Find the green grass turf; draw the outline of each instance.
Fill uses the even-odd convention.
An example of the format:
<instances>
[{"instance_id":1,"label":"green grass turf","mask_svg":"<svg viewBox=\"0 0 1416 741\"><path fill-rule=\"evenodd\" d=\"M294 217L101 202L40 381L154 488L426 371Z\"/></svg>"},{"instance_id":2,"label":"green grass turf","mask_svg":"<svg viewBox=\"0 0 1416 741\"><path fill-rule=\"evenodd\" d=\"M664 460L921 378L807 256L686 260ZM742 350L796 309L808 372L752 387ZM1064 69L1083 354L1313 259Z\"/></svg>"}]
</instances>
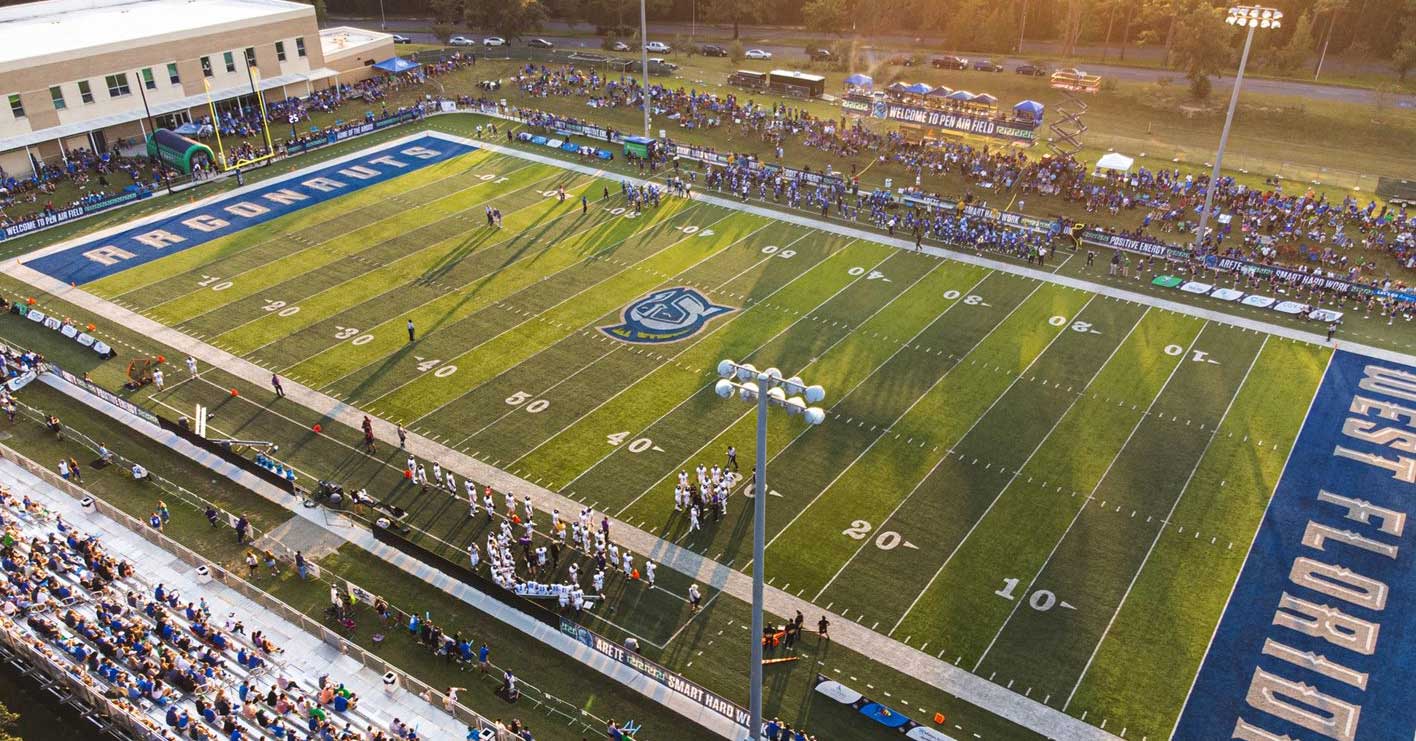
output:
<instances>
[{"instance_id":1,"label":"green grass turf","mask_svg":"<svg viewBox=\"0 0 1416 741\"><path fill-rule=\"evenodd\" d=\"M1238 566L1190 571L1190 549L1169 543L1182 527L1243 552L1277 471L1302 419L1270 406L1313 393L1325 351L1165 311L696 203L672 200L633 219L615 211L618 195L582 214L578 203L557 204L516 173L466 194L439 195L482 170L504 173L502 158L484 158L470 172L453 165L418 182L427 205L345 224L339 200L270 223L260 239L234 235L199 259L146 264L127 290L167 285L165 301L209 309L187 325L225 333L216 341L295 378L741 570L748 568L749 500L738 489L726 518L691 534L671 503L673 475L737 446L744 472L753 465L751 407L712 396L713 368L722 356L778 368L827 386L830 416L822 428L807 430L784 414L770 419L768 583L1059 709L1087 676L1112 680L1066 709L1091 720L1159 727L1177 714L1187 681L1173 677L1166 640L1151 639L1129 615L1170 603L1168 574L1184 567L1188 585L1206 596L1185 610L1184 651L1194 672ZM489 530L453 497L404 484L401 452L359 453L354 430L309 431L317 416L214 369L193 381L174 368L164 392L142 389L133 400L174 416L206 403L222 433L273 440L306 480L334 478L404 506L420 540L454 558ZM707 612L689 621L683 601L686 578L660 569L660 590L616 580L591 625L611 635L638 634L651 655L724 693L740 692L745 605L718 594ZM862 726L811 703L810 676L818 669L870 693L877 687L923 718L942 707L965 728L1014 733L1015 728L850 652L834 648L780 674L768 704L788 717L810 717L857 732ZM733 309L687 340L650 347L625 346L599 332L637 297L665 285L690 285ZM230 302L192 279L276 244L291 232L310 242L337 241L342 256L376 254L385 259L312 261L296 272L247 270L245 297ZM465 209L477 217L454 233L384 245L427 224L427 208ZM123 371L71 344L54 349L54 359L116 388ZM1218 455L1228 482L1254 482L1231 519L1211 513ZM0 324L0 336L54 348L54 334L13 317ZM523 203L499 233L479 222L481 202ZM118 326L99 331L118 347L172 353ZM1263 425L1265 446L1236 444L1228 433L1239 423ZM1153 708L1128 690L1133 685L1165 690ZM600 182L550 174L597 196ZM402 322L416 316L420 339L409 344ZM261 301L301 307L284 318ZM1117 688L1123 664L1140 679ZM1080 258L1053 268L1084 271Z\"/></svg>"},{"instance_id":2,"label":"green grass turf","mask_svg":"<svg viewBox=\"0 0 1416 741\"><path fill-rule=\"evenodd\" d=\"M318 561L327 577L347 578L385 598L396 609L431 613L448 634L459 630L492 648L491 662L499 669L510 669L532 686L521 703L509 705L494 694L501 676L462 670L429 654L397 625L383 626L375 612L361 605L356 616L357 630L347 638L440 690L453 685L473 688L459 696L461 703L489 718L520 718L531 725L539 738L574 740L601 730L582 710L604 720L634 718L657 738L708 739L713 735L615 682L598 682L586 677L575 661L542 647L538 642L484 615L433 587L408 579L357 548L346 546ZM151 484L135 483L124 466L92 468L93 451L73 439L58 442L37 421L23 417L5 429L4 443L39 463L70 454L83 462L85 488L141 521L164 499L174 514L163 533L233 572L245 574L243 559L247 549L237 544L227 528L211 529L197 503L173 498ZM104 443L121 459L140 461L156 475L181 484L199 497L228 511L248 514L258 535L291 517L288 511L264 500L145 439L129 434L122 426L57 392L37 385L24 394L24 402L64 418L72 429ZM330 598L328 582L298 580L288 567L275 577L264 569L250 582L319 622ZM375 644L373 634L384 633L388 640Z\"/></svg>"},{"instance_id":3,"label":"green grass turf","mask_svg":"<svg viewBox=\"0 0 1416 741\"><path fill-rule=\"evenodd\" d=\"M1148 563L1118 611L1087 672L1078 682L1067 709L1123 718L1138 734L1162 738L1170 733L1229 593L1226 585L1235 581L1265 508L1276 485L1306 411L1305 403L1316 391L1331 353L1322 348L1270 338L1260 353L1248 384L1244 385L1186 489L1171 520L1180 526L1163 530ZM1132 669L1136 665L1168 665L1172 671L1138 674Z\"/></svg>"}]
</instances>

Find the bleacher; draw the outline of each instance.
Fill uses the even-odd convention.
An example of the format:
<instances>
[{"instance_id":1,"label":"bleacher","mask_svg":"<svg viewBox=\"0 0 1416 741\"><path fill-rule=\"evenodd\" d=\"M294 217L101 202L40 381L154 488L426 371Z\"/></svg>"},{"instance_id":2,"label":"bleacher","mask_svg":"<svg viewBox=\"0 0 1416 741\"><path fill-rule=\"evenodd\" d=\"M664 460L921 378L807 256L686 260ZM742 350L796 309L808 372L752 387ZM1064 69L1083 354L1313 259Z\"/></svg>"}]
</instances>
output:
<instances>
[{"instance_id":1,"label":"bleacher","mask_svg":"<svg viewBox=\"0 0 1416 741\"><path fill-rule=\"evenodd\" d=\"M75 700L98 729L126 738L294 741L298 739L420 739L466 737L466 727L457 719L311 635L256 606L233 589L194 570L170 567L173 557L117 523L98 515L7 461L0 462L0 640L17 666L47 675L56 694ZM124 557L143 562L141 571Z\"/></svg>"}]
</instances>

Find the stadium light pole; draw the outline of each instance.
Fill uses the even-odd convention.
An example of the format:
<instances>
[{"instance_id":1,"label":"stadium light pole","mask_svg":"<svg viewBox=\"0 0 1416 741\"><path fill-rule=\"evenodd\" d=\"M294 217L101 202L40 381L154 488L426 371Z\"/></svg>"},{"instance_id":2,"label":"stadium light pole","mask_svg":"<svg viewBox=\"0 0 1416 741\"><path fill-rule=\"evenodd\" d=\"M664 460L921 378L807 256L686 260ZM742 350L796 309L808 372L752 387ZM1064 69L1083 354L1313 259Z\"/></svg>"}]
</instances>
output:
<instances>
[{"instance_id":1,"label":"stadium light pole","mask_svg":"<svg viewBox=\"0 0 1416 741\"><path fill-rule=\"evenodd\" d=\"M820 407L806 405L820 403L825 397L825 390L819 385L808 385L798 376L784 379L777 367L758 371L752 364L741 364L725 359L716 367L721 378L715 385L715 391L720 397L729 398L737 393L743 401L757 402L756 456L754 494L752 644L750 672L750 700L749 741L757 741L761 734L762 722L764 587L764 564L766 513L767 413L770 406L783 407L790 415L801 415L809 425L819 425L825 420L825 413Z\"/></svg>"},{"instance_id":2,"label":"stadium light pole","mask_svg":"<svg viewBox=\"0 0 1416 741\"><path fill-rule=\"evenodd\" d=\"M651 130L650 113L651 99L650 92L647 42L647 13L646 6L647 0L640 0L641 32L641 53L643 86L642 101L644 125L644 137L649 139Z\"/></svg>"},{"instance_id":3,"label":"stadium light pole","mask_svg":"<svg viewBox=\"0 0 1416 741\"><path fill-rule=\"evenodd\" d=\"M1244 45L1216 155L1206 193L1195 241L1197 249L1203 245L1214 197L1215 187L1220 178L1222 162L1238 100L1246 66L1255 32L1258 28L1275 29L1280 27L1283 13L1276 9L1258 6L1235 6L1230 8L1225 21L1230 25L1248 28Z\"/></svg>"}]
</instances>

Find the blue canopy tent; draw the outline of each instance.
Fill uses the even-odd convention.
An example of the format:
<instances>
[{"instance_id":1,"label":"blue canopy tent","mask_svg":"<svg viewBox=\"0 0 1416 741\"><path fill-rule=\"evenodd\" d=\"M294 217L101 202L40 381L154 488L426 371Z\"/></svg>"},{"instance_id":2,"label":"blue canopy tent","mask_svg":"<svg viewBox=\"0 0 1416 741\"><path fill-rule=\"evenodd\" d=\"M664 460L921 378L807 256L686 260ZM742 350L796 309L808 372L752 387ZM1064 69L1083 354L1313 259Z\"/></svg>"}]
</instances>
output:
<instances>
[{"instance_id":1,"label":"blue canopy tent","mask_svg":"<svg viewBox=\"0 0 1416 741\"><path fill-rule=\"evenodd\" d=\"M908 85L902 82L897 81L897 82L892 83L886 88L888 91L897 93L904 92L908 92L911 86Z\"/></svg>"},{"instance_id":2,"label":"blue canopy tent","mask_svg":"<svg viewBox=\"0 0 1416 741\"><path fill-rule=\"evenodd\" d=\"M418 68L421 64L397 56L374 64L374 68L385 72L397 74Z\"/></svg>"},{"instance_id":3,"label":"blue canopy tent","mask_svg":"<svg viewBox=\"0 0 1416 741\"><path fill-rule=\"evenodd\" d=\"M970 101L976 104L992 106L997 104L997 98L989 94L978 94Z\"/></svg>"},{"instance_id":4,"label":"blue canopy tent","mask_svg":"<svg viewBox=\"0 0 1416 741\"><path fill-rule=\"evenodd\" d=\"M857 73L849 76L844 80L846 85L856 87L863 88L868 90L873 89L873 78L863 74Z\"/></svg>"},{"instance_id":5,"label":"blue canopy tent","mask_svg":"<svg viewBox=\"0 0 1416 741\"><path fill-rule=\"evenodd\" d=\"M1042 121L1044 112L1044 105L1039 102L1032 100L1025 100L1018 103L1013 107L1013 111L1016 118L1023 120L1034 121Z\"/></svg>"},{"instance_id":6,"label":"blue canopy tent","mask_svg":"<svg viewBox=\"0 0 1416 741\"><path fill-rule=\"evenodd\" d=\"M917 95L924 96L933 92L934 88L927 84L922 82L918 83L915 83L905 88L905 92L911 93Z\"/></svg>"},{"instance_id":7,"label":"blue canopy tent","mask_svg":"<svg viewBox=\"0 0 1416 741\"><path fill-rule=\"evenodd\" d=\"M929 93L929 97L936 97L943 98L949 96L954 90L945 86L940 86Z\"/></svg>"},{"instance_id":8,"label":"blue canopy tent","mask_svg":"<svg viewBox=\"0 0 1416 741\"><path fill-rule=\"evenodd\" d=\"M966 90L957 90L945 96L950 100L958 102L970 102L974 100L975 96L974 94Z\"/></svg>"}]
</instances>

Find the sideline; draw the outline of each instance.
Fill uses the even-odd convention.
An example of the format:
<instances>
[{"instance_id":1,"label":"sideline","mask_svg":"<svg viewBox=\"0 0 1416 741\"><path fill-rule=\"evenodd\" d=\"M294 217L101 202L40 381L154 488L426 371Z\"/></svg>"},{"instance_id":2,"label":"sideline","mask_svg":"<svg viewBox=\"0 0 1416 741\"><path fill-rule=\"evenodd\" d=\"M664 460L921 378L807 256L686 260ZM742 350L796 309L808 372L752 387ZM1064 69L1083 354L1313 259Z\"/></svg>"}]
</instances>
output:
<instances>
[{"instance_id":1,"label":"sideline","mask_svg":"<svg viewBox=\"0 0 1416 741\"><path fill-rule=\"evenodd\" d=\"M824 615L833 625L833 641L1011 722L1058 741L1114 741L1115 735L902 643L772 586L766 589L766 609L779 617L799 612ZM214 365L262 390L268 386L269 369L25 266L21 259L6 261L0 271L74 305L118 323L207 364ZM616 519L611 519L615 541L714 590L727 592L744 603L751 603L752 577ZM438 460L462 476L499 490L531 496L538 511L575 511L584 505L418 434L408 432L408 452L424 460ZM473 601L477 594L465 585L420 563L402 563L393 549L373 541L372 535L347 528L331 530L401 569L476 606L509 624L516 624L484 599ZM620 681L723 736L733 739L744 730L727 719L639 675ZM285 385L287 400L355 430L360 429L364 411L287 378ZM902 240L888 240L867 232L702 195L697 200L826 231L912 250L913 245ZM610 659L589 655L593 650L549 628L529 627L527 633L618 679L634 671L625 666L606 666ZM1081 290L1125 294L1124 298L1151 303L1149 298L987 260L929 247L929 253L1054 282ZM415 136L430 136L604 177L604 171L436 131L425 131ZM385 440L398 439L395 423L371 415L376 436ZM181 451L175 440L160 440ZM169 218L172 210L151 218ZM314 511L296 513L310 518ZM283 491L274 501L285 499Z\"/></svg>"},{"instance_id":2,"label":"sideline","mask_svg":"<svg viewBox=\"0 0 1416 741\"><path fill-rule=\"evenodd\" d=\"M1323 335L1166 299L1082 279L1058 275L1052 272L940 247L924 245L924 254L974 265L1183 314L1207 320L1317 345L1339 349L1384 360L1416 366L1416 355L1353 342L1337 341L1329 344ZM695 191L692 200L857 239L881 243L914 252L914 242L877 233L872 231L743 202L702 191ZM427 135L461 144L469 144L502 155L522 158L539 163L556 165L579 172L596 173L603 177L616 177L641 185L652 184L646 179L618 175L584 165L483 140L465 138L430 129Z\"/></svg>"},{"instance_id":3,"label":"sideline","mask_svg":"<svg viewBox=\"0 0 1416 741\"><path fill-rule=\"evenodd\" d=\"M38 378L42 383L129 427L136 432L221 475L348 543L357 546L394 567L424 582L604 674L715 734L735 741L741 737L745 729L732 721L620 662L615 661L571 637L392 547L377 541L369 530L340 515L318 508L305 508L298 498L196 446L172 432L164 430L46 373Z\"/></svg>"}]
</instances>

